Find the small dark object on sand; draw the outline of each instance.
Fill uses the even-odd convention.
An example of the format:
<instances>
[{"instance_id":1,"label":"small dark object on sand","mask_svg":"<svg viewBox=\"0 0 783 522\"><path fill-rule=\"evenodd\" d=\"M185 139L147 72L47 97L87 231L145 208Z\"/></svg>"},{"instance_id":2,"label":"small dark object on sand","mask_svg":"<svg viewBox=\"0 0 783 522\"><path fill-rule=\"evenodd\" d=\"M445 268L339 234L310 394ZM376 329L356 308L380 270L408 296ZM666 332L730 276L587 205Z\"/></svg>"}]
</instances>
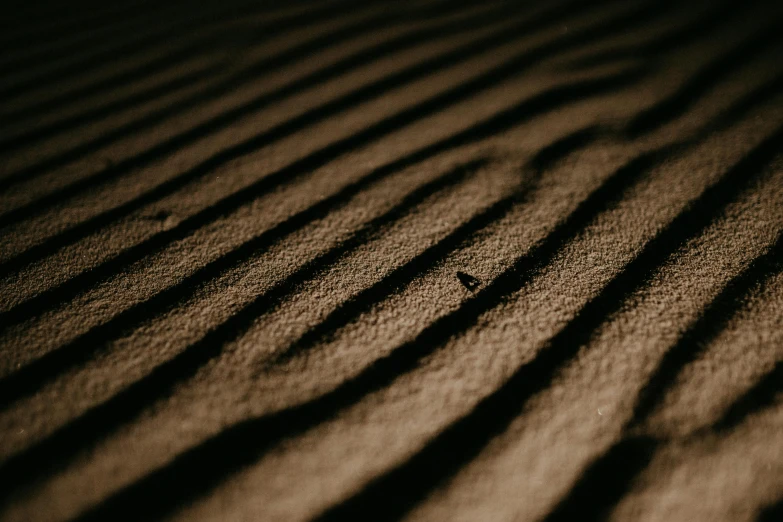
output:
<instances>
[{"instance_id":1,"label":"small dark object on sand","mask_svg":"<svg viewBox=\"0 0 783 522\"><path fill-rule=\"evenodd\" d=\"M461 271L457 271L456 275L460 281L468 290L473 291L481 284L480 280L466 273Z\"/></svg>"}]
</instances>

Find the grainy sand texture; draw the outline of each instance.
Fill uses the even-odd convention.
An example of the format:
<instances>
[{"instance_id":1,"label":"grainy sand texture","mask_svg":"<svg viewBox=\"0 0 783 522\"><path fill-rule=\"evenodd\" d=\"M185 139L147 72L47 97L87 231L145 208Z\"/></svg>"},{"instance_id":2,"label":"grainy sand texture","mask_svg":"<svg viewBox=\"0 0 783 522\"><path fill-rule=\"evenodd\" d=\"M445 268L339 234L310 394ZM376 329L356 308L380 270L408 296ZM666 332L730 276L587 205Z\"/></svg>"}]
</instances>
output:
<instances>
[{"instance_id":1,"label":"grainy sand texture","mask_svg":"<svg viewBox=\"0 0 783 522\"><path fill-rule=\"evenodd\" d=\"M9 522L156 521L525 521L783 522L783 5L780 1L530 0L303 0L99 1L10 0L0 17L0 518Z\"/></svg>"}]
</instances>

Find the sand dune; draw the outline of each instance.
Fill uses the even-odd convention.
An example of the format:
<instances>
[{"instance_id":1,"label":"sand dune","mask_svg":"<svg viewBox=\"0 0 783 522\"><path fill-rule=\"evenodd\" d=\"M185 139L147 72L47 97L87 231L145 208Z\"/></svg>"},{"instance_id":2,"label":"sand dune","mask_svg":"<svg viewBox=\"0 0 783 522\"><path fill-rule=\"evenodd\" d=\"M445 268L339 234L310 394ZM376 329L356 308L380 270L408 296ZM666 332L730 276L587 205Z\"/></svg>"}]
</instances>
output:
<instances>
[{"instance_id":1,"label":"sand dune","mask_svg":"<svg viewBox=\"0 0 783 522\"><path fill-rule=\"evenodd\" d=\"M549 2L410 0L401 2L315 1L95 2L22 2L1 19L0 146L0 519L11 521L186 520L511 520L783 521L783 32L783 6L770 2L555 1Z\"/></svg>"}]
</instances>

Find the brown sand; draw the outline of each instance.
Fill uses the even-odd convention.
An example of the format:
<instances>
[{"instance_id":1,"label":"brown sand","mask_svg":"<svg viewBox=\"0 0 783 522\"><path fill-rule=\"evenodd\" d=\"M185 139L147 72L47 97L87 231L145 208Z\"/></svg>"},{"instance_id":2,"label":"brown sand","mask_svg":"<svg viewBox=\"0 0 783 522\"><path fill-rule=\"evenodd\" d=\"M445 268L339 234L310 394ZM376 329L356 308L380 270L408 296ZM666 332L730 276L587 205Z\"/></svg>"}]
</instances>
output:
<instances>
[{"instance_id":1,"label":"brown sand","mask_svg":"<svg viewBox=\"0 0 783 522\"><path fill-rule=\"evenodd\" d=\"M783 520L783 8L779 2L538 2L409 0L404 2L127 2L109 5L85 0L21 4L3 19L0 130L0 519L9 521L178 520L502 520L723 521Z\"/></svg>"}]
</instances>

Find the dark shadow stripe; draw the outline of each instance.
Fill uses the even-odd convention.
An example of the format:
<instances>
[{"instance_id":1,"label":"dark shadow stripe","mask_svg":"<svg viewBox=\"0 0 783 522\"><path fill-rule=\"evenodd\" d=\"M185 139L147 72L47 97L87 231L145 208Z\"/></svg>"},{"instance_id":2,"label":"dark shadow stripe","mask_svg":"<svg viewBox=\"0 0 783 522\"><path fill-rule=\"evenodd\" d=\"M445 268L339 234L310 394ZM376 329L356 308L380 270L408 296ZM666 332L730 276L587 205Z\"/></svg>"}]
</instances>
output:
<instances>
[{"instance_id":1,"label":"dark shadow stripe","mask_svg":"<svg viewBox=\"0 0 783 522\"><path fill-rule=\"evenodd\" d=\"M631 137L636 137L652 132L685 113L696 101L710 91L719 83L746 64L756 55L769 48L771 44L778 42L781 37L780 27L783 20L778 19L775 23L771 24L760 31L756 31L746 40L712 61L684 83L670 96L652 106L643 112L629 124L627 131Z\"/></svg>"},{"instance_id":2,"label":"dark shadow stripe","mask_svg":"<svg viewBox=\"0 0 783 522\"><path fill-rule=\"evenodd\" d=\"M191 296L198 286L216 277L221 273L248 259L299 229L345 204L356 194L392 174L449 150L479 141L521 123L527 119L570 102L625 86L639 77L632 75L612 75L605 78L563 86L544 92L469 128L376 169L335 194L300 212L202 268L184 281L135 306L104 324L92 329L73 341L44 355L0 380L0 405L4 406L31 393L63 371L84 362L104 347L106 342L132 327ZM313 330L308 336L312 339L337 326L335 322L350 316L344 306L339 312L330 316L333 321L324 324L317 334ZM380 291L374 286L362 300L352 302L349 306L353 314L358 312L358 306L367 304L367 300ZM297 346L300 350L309 341L302 339ZM34 313L41 308L31 308L30 313Z\"/></svg>"},{"instance_id":3,"label":"dark shadow stripe","mask_svg":"<svg viewBox=\"0 0 783 522\"><path fill-rule=\"evenodd\" d=\"M382 284L373 289L374 293L384 295L389 295L385 292L388 292L388 288L396 288L402 286L403 282L397 275L390 280L386 281ZM85 439L86 435L83 434L79 436L81 439ZM118 411L114 408L112 408L111 411L116 412ZM424 268L419 268L420 271L424 271ZM361 298L357 301L363 301ZM405 273L404 269L401 273ZM379 299L377 295L375 299ZM100 414L99 418L103 416ZM144 395L146 396L150 394Z\"/></svg>"},{"instance_id":4,"label":"dark shadow stripe","mask_svg":"<svg viewBox=\"0 0 783 522\"><path fill-rule=\"evenodd\" d=\"M212 93L210 99L265 75L273 71L309 57L315 53L370 32L409 21L416 15L421 18L432 17L431 9L425 9L420 12L407 11L394 13L388 12L372 17L368 17L348 26L339 28L327 34L316 36L272 57L263 59L238 74L232 74L230 78L206 89L205 93ZM27 145L32 141L40 140L52 135L154 98L167 94L166 90L155 87L102 107L60 120L46 126L26 132L0 142L0 151ZM501 8L457 24L451 23L449 28L479 27L483 24L499 20L499 14L511 10ZM30 168L26 171L0 180L0 189L12 179L16 181L29 180ZM464 6L465 2L456 2L449 5L452 11L440 10L439 15L452 15L459 12L458 6ZM418 31L419 36L431 39L441 36L443 31L433 33L426 31ZM250 102L242 105L243 112L247 113ZM218 121L226 121L227 117L223 114ZM203 94L199 94L198 97L203 104ZM174 79L177 85L183 82Z\"/></svg>"},{"instance_id":5,"label":"dark shadow stripe","mask_svg":"<svg viewBox=\"0 0 783 522\"><path fill-rule=\"evenodd\" d=\"M610 452L605 461L597 461L594 467L593 465L587 473L587 475L592 474L593 477L601 477L602 469L604 471L613 469L614 464L621 463L623 462L623 455L628 459L636 459L636 462L643 462L643 456L645 455L644 444L639 444L638 447L633 445L639 443L639 439L631 439L633 440L620 441ZM598 503L605 507L612 504L612 501L607 499L611 499L614 494L612 491L615 491L619 483L619 477L611 477L612 479L609 485L603 485L602 489L599 493L604 496L598 496ZM207 450L203 450L202 453L196 454L195 459L190 462L190 466L196 466L198 458L206 456L206 461L209 466L215 463L213 461L219 458L219 453L216 449L213 455L210 453L209 447ZM228 456L240 459L239 467L245 465L243 459L248 459L247 455L240 457L233 453ZM634 466L639 467L638 463L631 466L632 465L628 464L622 470L635 469ZM585 496L583 493L580 498L577 494L576 506ZM262 447L266 444L267 439L262 437L260 442ZM165 486L163 492L168 485L163 482L159 482L160 486ZM432 480L425 475L424 480L425 483ZM285 416L280 416L277 421L286 420ZM251 454L258 449L253 447L249 453ZM181 476L187 483L188 475ZM175 492L179 492L178 488L187 486L177 486L175 488ZM223 440L230 442L238 439L231 439L230 438ZM146 500L142 497L137 497L138 501ZM271 426L274 434L274 427L267 423L267 427ZM433 469L438 470L437 466L432 466ZM180 469L187 469L187 460L185 467ZM152 510L156 509L155 505L153 505ZM571 504L570 507L573 508L575 504ZM438 461L434 461L439 465L441 465ZM172 502L176 503L178 500L176 499ZM277 426L279 432L281 428ZM164 506L164 510L169 509ZM645 466L641 463L641 467ZM297 417L293 419L296 421ZM584 493L585 489L581 491ZM229 467L231 464L229 461ZM132 515L126 515L129 517ZM288 417L289 419L293 417ZM177 462L182 462L178 460ZM144 508L139 508L143 510Z\"/></svg>"},{"instance_id":6,"label":"dark shadow stripe","mask_svg":"<svg viewBox=\"0 0 783 522\"><path fill-rule=\"evenodd\" d=\"M783 496L778 501L763 508L759 514L755 522L780 522L783 518Z\"/></svg>"},{"instance_id":7,"label":"dark shadow stripe","mask_svg":"<svg viewBox=\"0 0 783 522\"><path fill-rule=\"evenodd\" d=\"M758 106L780 95L783 91L783 70L780 73L766 81L755 87L750 91L742 96L730 106L721 113L716 124L727 127L738 121L754 107Z\"/></svg>"},{"instance_id":8,"label":"dark shadow stripe","mask_svg":"<svg viewBox=\"0 0 783 522\"><path fill-rule=\"evenodd\" d=\"M556 40L519 54L487 72L384 119L352 135L332 143L224 198L184 220L175 228L160 232L114 256L93 269L83 272L54 288L41 293L0 315L0 323L7 325L20 321L27 313L40 313L41 307L32 308L32 303L45 304L49 307L116 273L121 268L163 248L170 243L187 236L197 229L226 215L243 205L326 164L348 152L367 145L414 122L436 113L510 78L521 74L524 70L548 56L588 39L604 36L607 32L625 26L625 20L634 21L639 12L632 12L591 28L581 33L569 33L569 38ZM4 275L80 238L73 236L89 225L91 233L143 204L168 194L189 180L204 176L227 162L257 150L269 140L269 131L230 148L203 162L183 175L166 182L147 194L92 219L10 259L1 265ZM285 131L279 127L274 132Z\"/></svg>"},{"instance_id":9,"label":"dark shadow stripe","mask_svg":"<svg viewBox=\"0 0 783 522\"><path fill-rule=\"evenodd\" d=\"M665 354L639 394L629 426L629 430L641 426L660 405L684 368L697 359L715 338L725 329L729 322L743 306L753 290L780 271L783 257L783 236L781 236L769 250L755 259L749 266L729 281L669 350Z\"/></svg>"},{"instance_id":10,"label":"dark shadow stripe","mask_svg":"<svg viewBox=\"0 0 783 522\"><path fill-rule=\"evenodd\" d=\"M599 125L593 125L577 130L559 139L538 151L530 161L529 165L533 170L542 171L552 168L556 162L565 157L573 151L581 149L595 142L607 130Z\"/></svg>"},{"instance_id":11,"label":"dark shadow stripe","mask_svg":"<svg viewBox=\"0 0 783 522\"><path fill-rule=\"evenodd\" d=\"M237 107L228 110L166 140L129 159L123 161L109 171L90 177L92 181L84 187L96 186L105 178L111 179L146 165L206 136L225 128L239 119L264 108L273 103L335 78L394 53L409 49L429 41L461 33L495 21L495 16L503 12L499 10L470 20L460 20L421 30L415 30L396 38L349 55L345 58L268 93L260 95ZM213 100L272 71L277 63L288 63L288 59L271 58L261 60L215 85L108 133L29 167L24 168L0 180L0 189L31 179L98 151L99 149L135 133L139 133L170 118ZM378 84L373 91L381 93L383 85ZM395 83L389 79L390 85Z\"/></svg>"},{"instance_id":12,"label":"dark shadow stripe","mask_svg":"<svg viewBox=\"0 0 783 522\"><path fill-rule=\"evenodd\" d=\"M728 431L743 423L747 418L766 409L780 401L783 390L783 361L778 361L771 371L765 375L731 405L713 427L717 431Z\"/></svg>"},{"instance_id":13,"label":"dark shadow stripe","mask_svg":"<svg viewBox=\"0 0 783 522\"><path fill-rule=\"evenodd\" d=\"M589 465L569 493L568 497L559 503L551 513L545 518L543 522L604 521L611 514L611 510L631 488L638 474L647 467L660 443L657 439L640 436L624 438L610 447L604 454Z\"/></svg>"},{"instance_id":14,"label":"dark shadow stripe","mask_svg":"<svg viewBox=\"0 0 783 522\"><path fill-rule=\"evenodd\" d=\"M117 48L111 48L99 51L85 59L43 72L4 88L0 92L0 98L10 98L26 92L36 90L42 85L60 82L67 78L93 70L113 61L118 56L128 57L159 45L161 36L168 38L173 33L169 31L162 34L155 34L137 41L121 45ZM336 5L328 5L323 8L293 15L287 18L276 20L262 27L258 27L260 37L265 39L267 35L274 34L297 27L301 27L320 22L331 17L336 16L355 8L360 0L346 0ZM187 32L194 29L184 27L180 30Z\"/></svg>"},{"instance_id":15,"label":"dark shadow stripe","mask_svg":"<svg viewBox=\"0 0 783 522\"><path fill-rule=\"evenodd\" d=\"M240 337L258 317L267 313L288 297L294 294L301 285L312 279L362 245L380 236L392 225L437 194L460 183L489 162L486 158L478 158L453 169L412 191L398 205L362 226L348 238L331 249L319 255L246 305L202 338L115 395L59 429L34 446L8 459L0 465L0 505L6 502L20 489L37 477L63 468L79 456L81 451L92 446L102 438L146 409L151 403L168 396L177 384L190 378L207 363L221 354L226 344ZM118 338L130 328L137 326L151 315L161 313L195 293L195 289L224 270L223 262L219 259L217 269L209 265L170 289L124 312L108 323L90 332L81 341L85 343L105 343L106 338ZM264 233L243 258L248 258L271 246L271 242Z\"/></svg>"}]
</instances>

